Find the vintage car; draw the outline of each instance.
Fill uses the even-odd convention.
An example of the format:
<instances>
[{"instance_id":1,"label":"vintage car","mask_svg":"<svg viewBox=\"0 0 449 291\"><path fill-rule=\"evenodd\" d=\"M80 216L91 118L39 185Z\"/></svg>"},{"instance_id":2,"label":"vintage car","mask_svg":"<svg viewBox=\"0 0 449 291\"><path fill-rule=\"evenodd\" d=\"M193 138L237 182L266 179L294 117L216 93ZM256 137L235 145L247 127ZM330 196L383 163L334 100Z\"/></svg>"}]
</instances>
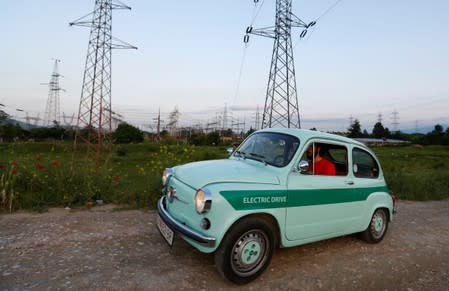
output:
<instances>
[{"instance_id":1,"label":"vintage car","mask_svg":"<svg viewBox=\"0 0 449 291\"><path fill-rule=\"evenodd\" d=\"M290 247L359 232L368 243L377 243L383 239L394 214L394 200L387 188L379 161L371 150L357 141L336 135L314 131L297 129L275 129L271 128L258 131L249 136L227 159L195 162L166 169L162 177L163 195L158 202L157 227L169 245L173 245L174 235L178 235L201 252L215 254L215 263L218 270L224 277L237 284L244 284L253 280L267 268L276 247ZM318 171L323 159L330 171L323 173Z\"/></svg>"}]
</instances>

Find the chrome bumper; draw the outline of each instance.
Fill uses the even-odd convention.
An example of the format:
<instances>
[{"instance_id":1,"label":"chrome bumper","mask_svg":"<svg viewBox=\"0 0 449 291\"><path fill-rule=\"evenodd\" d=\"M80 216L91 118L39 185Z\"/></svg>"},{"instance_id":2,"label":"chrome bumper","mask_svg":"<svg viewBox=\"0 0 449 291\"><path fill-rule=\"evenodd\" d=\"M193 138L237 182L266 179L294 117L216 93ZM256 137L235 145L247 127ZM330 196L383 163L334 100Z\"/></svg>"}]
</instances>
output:
<instances>
[{"instance_id":1,"label":"chrome bumper","mask_svg":"<svg viewBox=\"0 0 449 291\"><path fill-rule=\"evenodd\" d=\"M158 212L162 220L166 223L169 228L178 233L204 246L209 247L215 247L216 238L206 236L202 234L179 222L171 216L168 212L165 207L165 201L166 199L164 195L163 197L159 199L157 206Z\"/></svg>"}]
</instances>

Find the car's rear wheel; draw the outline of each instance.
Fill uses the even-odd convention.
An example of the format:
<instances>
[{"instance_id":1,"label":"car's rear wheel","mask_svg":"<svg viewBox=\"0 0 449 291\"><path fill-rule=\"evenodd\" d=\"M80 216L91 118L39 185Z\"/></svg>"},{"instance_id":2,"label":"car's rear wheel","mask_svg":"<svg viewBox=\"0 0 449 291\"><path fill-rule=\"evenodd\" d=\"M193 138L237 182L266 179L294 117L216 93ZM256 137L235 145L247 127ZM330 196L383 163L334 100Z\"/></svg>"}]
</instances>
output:
<instances>
[{"instance_id":1,"label":"car's rear wheel","mask_svg":"<svg viewBox=\"0 0 449 291\"><path fill-rule=\"evenodd\" d=\"M274 245L275 237L273 227L263 219L254 217L250 217L239 222L229 230L215 254L215 263L218 270L225 278L237 284L245 284L255 279L264 271L271 261L274 249Z\"/></svg>"},{"instance_id":2,"label":"car's rear wheel","mask_svg":"<svg viewBox=\"0 0 449 291\"><path fill-rule=\"evenodd\" d=\"M361 233L363 239L370 243L377 243L381 241L385 235L387 231L388 227L388 217L385 209L378 208L374 213L366 230Z\"/></svg>"}]
</instances>

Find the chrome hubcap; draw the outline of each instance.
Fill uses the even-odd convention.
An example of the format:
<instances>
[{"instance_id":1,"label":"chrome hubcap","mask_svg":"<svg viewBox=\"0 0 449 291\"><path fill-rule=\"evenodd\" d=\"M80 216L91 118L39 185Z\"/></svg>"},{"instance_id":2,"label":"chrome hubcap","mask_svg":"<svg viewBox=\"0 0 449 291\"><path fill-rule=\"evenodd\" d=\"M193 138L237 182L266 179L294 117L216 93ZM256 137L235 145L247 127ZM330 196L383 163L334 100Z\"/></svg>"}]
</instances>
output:
<instances>
[{"instance_id":1,"label":"chrome hubcap","mask_svg":"<svg viewBox=\"0 0 449 291\"><path fill-rule=\"evenodd\" d=\"M251 230L251 231L244 233L237 241L234 245L232 251L231 266L234 272L238 273L241 276L249 276L253 274L259 270L263 264L266 259L267 244L268 239L264 232L257 230Z\"/></svg>"},{"instance_id":2,"label":"chrome hubcap","mask_svg":"<svg viewBox=\"0 0 449 291\"><path fill-rule=\"evenodd\" d=\"M386 225L385 223L386 219L385 214L384 212L379 210L374 214L371 225L372 227L372 234L375 239L379 239L383 234L385 231Z\"/></svg>"}]
</instances>

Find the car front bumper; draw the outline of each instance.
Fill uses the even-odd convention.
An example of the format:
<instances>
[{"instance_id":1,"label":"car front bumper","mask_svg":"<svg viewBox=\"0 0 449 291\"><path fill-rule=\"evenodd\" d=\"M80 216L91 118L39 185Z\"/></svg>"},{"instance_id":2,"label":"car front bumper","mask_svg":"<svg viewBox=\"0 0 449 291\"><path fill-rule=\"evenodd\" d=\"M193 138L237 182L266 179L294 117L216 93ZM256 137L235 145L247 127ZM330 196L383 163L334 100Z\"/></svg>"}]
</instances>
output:
<instances>
[{"instance_id":1,"label":"car front bumper","mask_svg":"<svg viewBox=\"0 0 449 291\"><path fill-rule=\"evenodd\" d=\"M171 229L175 232L206 247L214 247L216 242L216 238L210 237L203 234L176 220L167 210L165 204L166 206L166 197L164 196L159 199L157 206L158 212L160 217L167 225Z\"/></svg>"}]
</instances>

